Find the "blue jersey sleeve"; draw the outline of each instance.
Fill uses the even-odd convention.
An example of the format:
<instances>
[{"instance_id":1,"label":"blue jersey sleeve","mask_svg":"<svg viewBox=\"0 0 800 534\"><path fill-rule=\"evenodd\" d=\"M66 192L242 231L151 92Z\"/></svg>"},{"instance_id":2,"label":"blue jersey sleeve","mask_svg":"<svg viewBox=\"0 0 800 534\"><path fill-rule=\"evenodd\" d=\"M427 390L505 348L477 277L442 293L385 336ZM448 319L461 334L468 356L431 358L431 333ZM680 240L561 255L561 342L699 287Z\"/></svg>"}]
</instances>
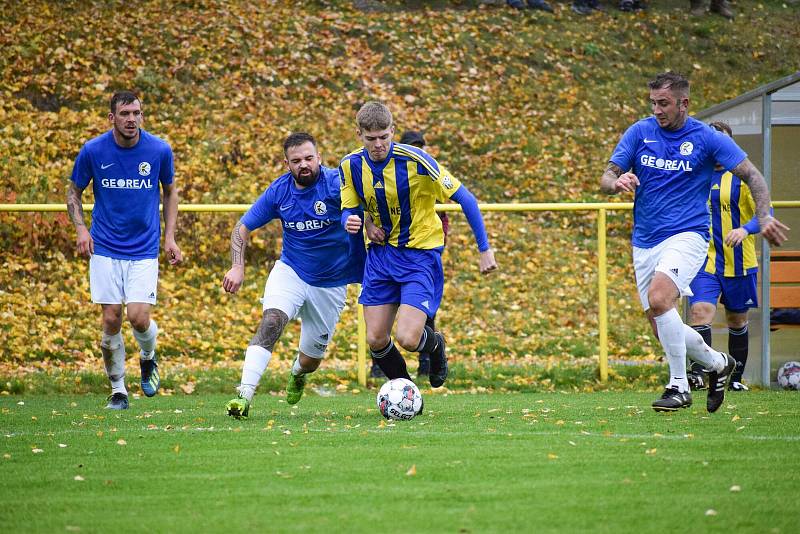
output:
<instances>
[{"instance_id":1,"label":"blue jersey sleeve","mask_svg":"<svg viewBox=\"0 0 800 534\"><path fill-rule=\"evenodd\" d=\"M277 216L274 204L274 195L270 186L256 201L241 218L242 224L250 231L256 230L269 222Z\"/></svg>"},{"instance_id":2,"label":"blue jersey sleeve","mask_svg":"<svg viewBox=\"0 0 800 534\"><path fill-rule=\"evenodd\" d=\"M633 166L634 162L636 142L640 136L638 122L627 129L615 148L609 161L619 167L625 172L629 171Z\"/></svg>"},{"instance_id":3,"label":"blue jersey sleeve","mask_svg":"<svg viewBox=\"0 0 800 534\"><path fill-rule=\"evenodd\" d=\"M85 189L91 180L93 172L92 174L91 158L85 145L81 149L74 164L71 177L71 181L81 190Z\"/></svg>"},{"instance_id":4,"label":"blue jersey sleeve","mask_svg":"<svg viewBox=\"0 0 800 534\"><path fill-rule=\"evenodd\" d=\"M164 185L168 185L172 183L174 179L174 162L173 153L169 145L165 145L164 149L162 153L161 160L159 178L160 183Z\"/></svg>"},{"instance_id":5,"label":"blue jersey sleeve","mask_svg":"<svg viewBox=\"0 0 800 534\"><path fill-rule=\"evenodd\" d=\"M482 216L476 199L472 193L462 184L450 198L459 203L472 229L480 252L483 252L489 249L489 244Z\"/></svg>"},{"instance_id":6,"label":"blue jersey sleeve","mask_svg":"<svg viewBox=\"0 0 800 534\"><path fill-rule=\"evenodd\" d=\"M760 233L760 226L758 218L755 214L747 223L743 225L743 228L751 235ZM774 209L770 206L770 215L774 215Z\"/></svg>"},{"instance_id":7,"label":"blue jersey sleeve","mask_svg":"<svg viewBox=\"0 0 800 534\"><path fill-rule=\"evenodd\" d=\"M732 138L723 133L709 127L710 134L707 139L711 152L716 162L731 172L738 165L747 158L747 154L738 146Z\"/></svg>"}]
</instances>

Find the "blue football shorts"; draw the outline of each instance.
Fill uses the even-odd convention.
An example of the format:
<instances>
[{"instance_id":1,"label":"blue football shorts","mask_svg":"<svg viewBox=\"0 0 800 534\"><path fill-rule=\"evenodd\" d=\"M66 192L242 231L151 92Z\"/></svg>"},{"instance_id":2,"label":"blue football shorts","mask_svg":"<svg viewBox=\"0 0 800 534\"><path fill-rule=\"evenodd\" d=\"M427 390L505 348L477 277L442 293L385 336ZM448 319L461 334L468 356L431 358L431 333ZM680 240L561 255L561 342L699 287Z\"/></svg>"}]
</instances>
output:
<instances>
[{"instance_id":1,"label":"blue football shorts","mask_svg":"<svg viewBox=\"0 0 800 534\"><path fill-rule=\"evenodd\" d=\"M716 306L718 299L727 310L736 313L744 313L750 308L758 308L757 281L757 273L752 273L744 276L726 277L708 273L701 270L692 281L690 287L694 295L689 298L689 304L692 305L697 302L707 302Z\"/></svg>"},{"instance_id":2,"label":"blue football shorts","mask_svg":"<svg viewBox=\"0 0 800 534\"><path fill-rule=\"evenodd\" d=\"M431 317L435 316L442 299L444 280L441 258L441 248L428 250L422 249L399 248L389 245L371 245L367 255L361 295L358 301L365 306L374 306L388 304L405 304L421 310Z\"/></svg>"}]
</instances>

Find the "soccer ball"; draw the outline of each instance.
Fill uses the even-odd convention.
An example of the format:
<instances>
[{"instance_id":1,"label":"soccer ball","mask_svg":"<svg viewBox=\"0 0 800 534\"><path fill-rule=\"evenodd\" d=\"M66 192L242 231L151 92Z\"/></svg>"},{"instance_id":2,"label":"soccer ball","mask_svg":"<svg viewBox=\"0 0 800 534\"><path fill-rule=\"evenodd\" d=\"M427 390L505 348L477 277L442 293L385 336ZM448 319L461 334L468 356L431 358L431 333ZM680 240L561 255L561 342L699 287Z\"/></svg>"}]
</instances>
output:
<instances>
[{"instance_id":1,"label":"soccer ball","mask_svg":"<svg viewBox=\"0 0 800 534\"><path fill-rule=\"evenodd\" d=\"M423 404L421 394L417 386L410 380L403 378L397 378L385 382L381 387L377 395L376 402L381 415L387 419L399 420L397 419L409 420L421 413Z\"/></svg>"},{"instance_id":2,"label":"soccer ball","mask_svg":"<svg viewBox=\"0 0 800 534\"><path fill-rule=\"evenodd\" d=\"M800 389L800 364L796 361L788 361L780 367L777 373L777 381L780 386L785 389L791 389L796 390Z\"/></svg>"}]
</instances>

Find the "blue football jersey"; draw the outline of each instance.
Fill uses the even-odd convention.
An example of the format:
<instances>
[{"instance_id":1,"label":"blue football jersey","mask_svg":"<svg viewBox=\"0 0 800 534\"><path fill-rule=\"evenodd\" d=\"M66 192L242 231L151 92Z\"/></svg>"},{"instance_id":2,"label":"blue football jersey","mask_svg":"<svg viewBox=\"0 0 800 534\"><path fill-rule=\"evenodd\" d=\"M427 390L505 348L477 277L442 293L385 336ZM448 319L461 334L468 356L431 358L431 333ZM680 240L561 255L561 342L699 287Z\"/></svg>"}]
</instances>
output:
<instances>
[{"instance_id":1,"label":"blue football jersey","mask_svg":"<svg viewBox=\"0 0 800 534\"><path fill-rule=\"evenodd\" d=\"M115 142L112 130L88 141L81 149L74 165L71 179L79 189L84 190L91 180L95 199L90 232L94 242L94 250L96 254L117 259L135 260L158 257L161 231L159 209L160 196L159 183L167 185L173 183L174 173L173 154L169 144L159 138L140 129L140 138L136 145L129 148L120 146Z\"/></svg>"},{"instance_id":2,"label":"blue football jersey","mask_svg":"<svg viewBox=\"0 0 800 534\"><path fill-rule=\"evenodd\" d=\"M341 205L340 182L337 170L321 166L319 178L314 185L301 189L297 187L291 173L284 174L273 182L242 217L241 221L248 230L252 231L264 225L273 219L280 219L283 229L283 244L280 259L294 269L300 278L309 284L318 287L333 287L362 281L363 264L366 253L362 235L350 236L341 225Z\"/></svg>"},{"instance_id":3,"label":"blue football jersey","mask_svg":"<svg viewBox=\"0 0 800 534\"><path fill-rule=\"evenodd\" d=\"M653 116L634 123L625 133L613 152L610 161L626 171L631 170L639 178L640 184L636 190L634 200L634 226L632 240L634 247L651 248L673 235L689 231L699 233L709 240L709 212L707 203L715 164L719 163L730 171L743 161L747 156L730 137L689 116L681 129L672 131L661 128Z\"/></svg>"}]
</instances>

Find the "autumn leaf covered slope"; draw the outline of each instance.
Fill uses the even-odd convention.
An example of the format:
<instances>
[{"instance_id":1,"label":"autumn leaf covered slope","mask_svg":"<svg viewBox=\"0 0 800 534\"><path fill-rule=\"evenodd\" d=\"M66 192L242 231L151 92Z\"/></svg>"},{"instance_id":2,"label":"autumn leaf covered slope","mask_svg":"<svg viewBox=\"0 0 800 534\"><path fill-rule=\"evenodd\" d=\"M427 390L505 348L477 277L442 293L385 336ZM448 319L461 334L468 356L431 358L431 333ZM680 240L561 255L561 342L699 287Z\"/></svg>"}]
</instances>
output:
<instances>
[{"instance_id":1,"label":"autumn leaf covered slope","mask_svg":"<svg viewBox=\"0 0 800 534\"><path fill-rule=\"evenodd\" d=\"M731 23L718 17L690 18L683 2L652 1L649 13L633 15L613 11L584 18L571 13L568 2L556 2L556 15L516 12L502 6L473 8L478 2L433 2L434 9L403 8L402 2L140 2L92 2L0 1L0 185L0 202L62 203L71 165L82 143L107 129L107 100L114 89L133 88L143 96L147 129L169 140L174 150L182 203L250 203L283 170L280 143L291 131L306 130L318 136L325 163L332 166L356 145L353 116L361 102L379 98L392 107L399 129L423 129L434 152L484 203L598 201L597 179L614 144L628 123L648 113L645 84L654 73L672 68L689 74L693 82L692 109L699 110L796 71L800 48L796 2L737 2L738 17ZM465 219L457 215L445 261L448 282L440 320L451 342L453 359L465 362L557 361L597 357L596 220L588 213L487 214L487 222L502 271L488 280L477 275L477 257ZM86 265L73 254L73 233L64 214L1 214L0 235L4 252L0 277L0 346L5 362L96 362L97 310L89 304ZM225 361L239 357L257 321L263 277L280 244L277 225L259 231L249 255L248 278L240 296L230 298L221 291L229 232L237 214L191 214L181 214L178 236L188 261L178 270L163 266L157 315L164 332L162 348L175 357ZM620 212L610 216L610 259L611 355L648 358L658 352L636 305L628 263L629 214ZM331 349L347 368L355 341L354 310L350 307ZM296 341L296 327L278 352L287 360Z\"/></svg>"}]
</instances>

